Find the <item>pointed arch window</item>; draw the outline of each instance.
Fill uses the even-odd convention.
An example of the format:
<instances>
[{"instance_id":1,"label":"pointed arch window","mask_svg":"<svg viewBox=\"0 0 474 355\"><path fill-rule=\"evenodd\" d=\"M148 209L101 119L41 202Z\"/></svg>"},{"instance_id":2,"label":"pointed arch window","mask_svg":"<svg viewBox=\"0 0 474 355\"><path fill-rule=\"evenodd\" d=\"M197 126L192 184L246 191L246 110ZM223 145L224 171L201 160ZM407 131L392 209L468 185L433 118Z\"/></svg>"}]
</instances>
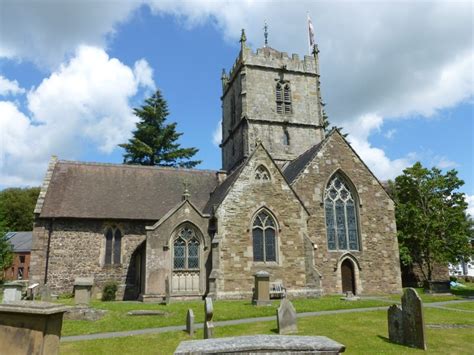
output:
<instances>
[{"instance_id":1,"label":"pointed arch window","mask_svg":"<svg viewBox=\"0 0 474 355\"><path fill-rule=\"evenodd\" d=\"M360 250L358 223L355 194L343 177L339 174L335 174L326 187L324 197L326 220L328 250Z\"/></svg>"},{"instance_id":2,"label":"pointed arch window","mask_svg":"<svg viewBox=\"0 0 474 355\"><path fill-rule=\"evenodd\" d=\"M195 231L193 227L187 226L183 226L179 231L173 244L173 269L178 270L199 269L199 257L200 243Z\"/></svg>"},{"instance_id":3,"label":"pointed arch window","mask_svg":"<svg viewBox=\"0 0 474 355\"><path fill-rule=\"evenodd\" d=\"M276 262L276 225L272 216L267 211L261 211L256 215L253 225L252 232L254 261L263 262Z\"/></svg>"},{"instance_id":4,"label":"pointed arch window","mask_svg":"<svg viewBox=\"0 0 474 355\"><path fill-rule=\"evenodd\" d=\"M286 146L290 145L290 137L289 133L287 129L284 129L283 136L283 144Z\"/></svg>"},{"instance_id":5,"label":"pointed arch window","mask_svg":"<svg viewBox=\"0 0 474 355\"><path fill-rule=\"evenodd\" d=\"M111 227L107 227L105 234L106 243L105 246L105 258L104 262L106 265L115 264L121 264L121 246L122 234L121 230L117 227Z\"/></svg>"},{"instance_id":6,"label":"pointed arch window","mask_svg":"<svg viewBox=\"0 0 474 355\"><path fill-rule=\"evenodd\" d=\"M259 165L256 170L255 173L255 180L260 181L269 181L271 180L271 176L268 170L265 166L261 165Z\"/></svg>"}]
</instances>

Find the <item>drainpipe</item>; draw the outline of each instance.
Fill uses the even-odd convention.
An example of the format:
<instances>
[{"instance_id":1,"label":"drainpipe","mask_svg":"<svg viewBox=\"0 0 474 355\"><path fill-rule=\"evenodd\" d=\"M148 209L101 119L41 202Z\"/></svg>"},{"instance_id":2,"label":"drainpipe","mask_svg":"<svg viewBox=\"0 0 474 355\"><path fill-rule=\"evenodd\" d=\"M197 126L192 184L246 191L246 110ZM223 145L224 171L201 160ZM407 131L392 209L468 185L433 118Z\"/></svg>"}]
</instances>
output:
<instances>
[{"instance_id":1,"label":"drainpipe","mask_svg":"<svg viewBox=\"0 0 474 355\"><path fill-rule=\"evenodd\" d=\"M48 279L48 275L49 259L50 249L51 237L53 229L54 218L50 219L50 220L48 232L48 239L46 255L46 263L45 270L44 283L46 286Z\"/></svg>"}]
</instances>

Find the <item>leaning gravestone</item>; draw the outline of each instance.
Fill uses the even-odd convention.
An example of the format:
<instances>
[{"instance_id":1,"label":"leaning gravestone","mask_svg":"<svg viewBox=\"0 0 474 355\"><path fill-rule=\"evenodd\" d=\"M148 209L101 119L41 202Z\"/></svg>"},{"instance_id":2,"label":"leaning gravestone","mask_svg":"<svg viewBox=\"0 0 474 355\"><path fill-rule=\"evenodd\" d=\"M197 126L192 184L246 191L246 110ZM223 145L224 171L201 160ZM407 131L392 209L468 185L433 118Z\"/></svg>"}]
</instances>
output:
<instances>
[{"instance_id":1,"label":"leaning gravestone","mask_svg":"<svg viewBox=\"0 0 474 355\"><path fill-rule=\"evenodd\" d=\"M277 311L277 318L278 330L279 334L288 334L292 333L297 332L297 316L295 308L292 304L286 297L281 300L280 306Z\"/></svg>"},{"instance_id":2,"label":"leaning gravestone","mask_svg":"<svg viewBox=\"0 0 474 355\"><path fill-rule=\"evenodd\" d=\"M422 302L416 291L413 288L409 288L404 291L402 298L402 307L395 305L391 306L388 311L388 329L390 341L396 343L426 350L425 333L425 327L423 313Z\"/></svg>"},{"instance_id":3,"label":"leaning gravestone","mask_svg":"<svg viewBox=\"0 0 474 355\"><path fill-rule=\"evenodd\" d=\"M214 334L214 325L212 321L213 313L213 306L212 299L206 296L205 300L204 309L205 313L204 332L204 339L208 339L213 338Z\"/></svg>"},{"instance_id":4,"label":"leaning gravestone","mask_svg":"<svg viewBox=\"0 0 474 355\"><path fill-rule=\"evenodd\" d=\"M191 336L195 335L194 334L195 329L194 322L194 314L192 309L189 309L187 313L186 324L186 332Z\"/></svg>"}]
</instances>

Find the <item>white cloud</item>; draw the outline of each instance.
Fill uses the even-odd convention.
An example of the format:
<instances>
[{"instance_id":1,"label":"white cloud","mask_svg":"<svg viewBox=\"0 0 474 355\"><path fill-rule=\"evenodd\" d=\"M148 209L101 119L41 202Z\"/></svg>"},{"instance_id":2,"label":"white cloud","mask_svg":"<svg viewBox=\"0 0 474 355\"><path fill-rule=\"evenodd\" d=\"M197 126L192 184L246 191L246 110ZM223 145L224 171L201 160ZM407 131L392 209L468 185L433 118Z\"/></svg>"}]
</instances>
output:
<instances>
[{"instance_id":1,"label":"white cloud","mask_svg":"<svg viewBox=\"0 0 474 355\"><path fill-rule=\"evenodd\" d=\"M0 75L0 96L5 96L10 94L13 95L21 94L25 93L25 89L21 88L17 80L12 81Z\"/></svg>"},{"instance_id":2,"label":"white cloud","mask_svg":"<svg viewBox=\"0 0 474 355\"><path fill-rule=\"evenodd\" d=\"M466 193L465 198L465 199L468 204L467 212L473 219L474 217L474 195L467 195Z\"/></svg>"},{"instance_id":3,"label":"white cloud","mask_svg":"<svg viewBox=\"0 0 474 355\"><path fill-rule=\"evenodd\" d=\"M385 134L384 132L384 137L390 140L393 139L397 131L396 129L389 129Z\"/></svg>"},{"instance_id":4,"label":"white cloud","mask_svg":"<svg viewBox=\"0 0 474 355\"><path fill-rule=\"evenodd\" d=\"M105 153L109 153L120 143L126 141L136 121L128 102L138 93L140 88L152 89L156 86L151 78L152 71L144 59L135 63L135 71L115 58L110 58L103 49L87 46L80 46L74 57L27 94L28 117L12 102L2 102L0 106L0 127L3 135L0 147L0 179L4 185L16 184L21 185L37 183L41 180L49 156L60 152L62 158L73 158L79 156L81 151L95 147Z\"/></svg>"},{"instance_id":5,"label":"white cloud","mask_svg":"<svg viewBox=\"0 0 474 355\"><path fill-rule=\"evenodd\" d=\"M215 146L219 147L220 143L221 145L222 137L222 120L220 120L216 126L213 132L212 137L212 141Z\"/></svg>"},{"instance_id":6,"label":"white cloud","mask_svg":"<svg viewBox=\"0 0 474 355\"><path fill-rule=\"evenodd\" d=\"M446 157L442 156L439 156L435 157L436 161L435 166L436 166L441 169L451 169L457 167L458 167L459 164L454 161L451 160Z\"/></svg>"}]
</instances>

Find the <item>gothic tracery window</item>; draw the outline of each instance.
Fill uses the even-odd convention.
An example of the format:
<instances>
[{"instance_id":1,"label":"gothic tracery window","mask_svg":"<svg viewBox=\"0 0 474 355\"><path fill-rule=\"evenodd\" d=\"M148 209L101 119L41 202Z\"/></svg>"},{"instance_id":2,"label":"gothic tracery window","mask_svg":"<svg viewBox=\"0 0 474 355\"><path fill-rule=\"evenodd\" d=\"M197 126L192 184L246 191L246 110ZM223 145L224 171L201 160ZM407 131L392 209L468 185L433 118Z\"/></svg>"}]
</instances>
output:
<instances>
[{"instance_id":1,"label":"gothic tracery window","mask_svg":"<svg viewBox=\"0 0 474 355\"><path fill-rule=\"evenodd\" d=\"M265 262L276 262L276 226L273 218L267 211L261 211L256 215L253 225L252 232L254 261Z\"/></svg>"},{"instance_id":2,"label":"gothic tracery window","mask_svg":"<svg viewBox=\"0 0 474 355\"><path fill-rule=\"evenodd\" d=\"M107 227L105 234L106 241L105 248L105 258L104 262L106 265L115 264L121 264L121 244L122 234L121 230L117 227Z\"/></svg>"},{"instance_id":3,"label":"gothic tracery window","mask_svg":"<svg viewBox=\"0 0 474 355\"><path fill-rule=\"evenodd\" d=\"M185 226L180 229L174 242L173 247L174 251L173 266L175 270L186 269L199 269L199 251L200 243L195 231L191 226Z\"/></svg>"},{"instance_id":4,"label":"gothic tracery window","mask_svg":"<svg viewBox=\"0 0 474 355\"><path fill-rule=\"evenodd\" d=\"M270 181L271 179L270 173L269 172L265 166L261 165L259 165L256 170L255 173L255 180L262 181Z\"/></svg>"},{"instance_id":5,"label":"gothic tracery window","mask_svg":"<svg viewBox=\"0 0 474 355\"><path fill-rule=\"evenodd\" d=\"M324 200L326 219L328 250L360 250L359 243L359 237L357 215L355 200L355 196L346 182L340 174L335 174L328 184L325 191Z\"/></svg>"}]
</instances>

